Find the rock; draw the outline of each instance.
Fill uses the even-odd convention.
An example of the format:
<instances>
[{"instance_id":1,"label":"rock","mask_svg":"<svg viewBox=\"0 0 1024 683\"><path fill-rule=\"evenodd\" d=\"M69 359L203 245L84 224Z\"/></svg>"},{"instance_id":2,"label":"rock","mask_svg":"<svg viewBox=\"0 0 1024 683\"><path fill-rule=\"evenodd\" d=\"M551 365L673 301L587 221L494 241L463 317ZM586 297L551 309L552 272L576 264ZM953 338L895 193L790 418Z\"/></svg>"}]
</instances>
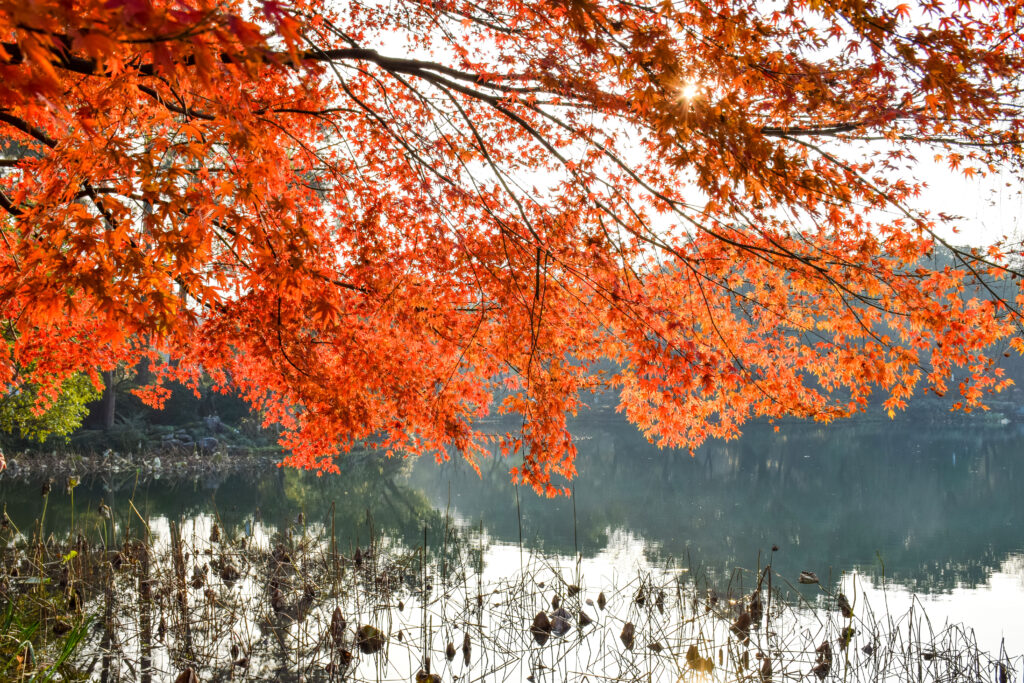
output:
<instances>
[{"instance_id":1,"label":"rock","mask_svg":"<svg viewBox=\"0 0 1024 683\"><path fill-rule=\"evenodd\" d=\"M819 583L819 579L813 571L801 571L798 580L799 583L804 584L814 584Z\"/></svg>"},{"instance_id":2,"label":"rock","mask_svg":"<svg viewBox=\"0 0 1024 683\"><path fill-rule=\"evenodd\" d=\"M204 418L204 422L208 430L213 433L220 433L224 430L224 426L219 417L220 416L212 415Z\"/></svg>"},{"instance_id":3,"label":"rock","mask_svg":"<svg viewBox=\"0 0 1024 683\"><path fill-rule=\"evenodd\" d=\"M197 442L197 446L200 452L204 454L211 454L218 449L219 443L217 439L213 437L203 437Z\"/></svg>"}]
</instances>

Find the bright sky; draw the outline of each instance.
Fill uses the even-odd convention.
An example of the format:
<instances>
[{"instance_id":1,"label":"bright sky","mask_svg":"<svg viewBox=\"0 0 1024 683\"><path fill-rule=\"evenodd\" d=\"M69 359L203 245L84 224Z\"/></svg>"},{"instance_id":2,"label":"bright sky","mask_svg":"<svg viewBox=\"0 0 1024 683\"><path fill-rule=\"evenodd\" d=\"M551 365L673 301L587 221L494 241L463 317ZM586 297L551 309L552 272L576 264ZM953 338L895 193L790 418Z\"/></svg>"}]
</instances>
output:
<instances>
[{"instance_id":1,"label":"bright sky","mask_svg":"<svg viewBox=\"0 0 1024 683\"><path fill-rule=\"evenodd\" d=\"M928 160L920 163L920 175L929 185L928 191L920 200L919 206L961 216L965 219L958 222L961 228L958 236L952 235L949 229L940 230L943 237L951 237L954 244L967 243L974 245L988 244L999 239L1004 235L1012 241L1024 241L1024 193L1024 187L1009 173L978 180L970 180L940 164Z\"/></svg>"}]
</instances>

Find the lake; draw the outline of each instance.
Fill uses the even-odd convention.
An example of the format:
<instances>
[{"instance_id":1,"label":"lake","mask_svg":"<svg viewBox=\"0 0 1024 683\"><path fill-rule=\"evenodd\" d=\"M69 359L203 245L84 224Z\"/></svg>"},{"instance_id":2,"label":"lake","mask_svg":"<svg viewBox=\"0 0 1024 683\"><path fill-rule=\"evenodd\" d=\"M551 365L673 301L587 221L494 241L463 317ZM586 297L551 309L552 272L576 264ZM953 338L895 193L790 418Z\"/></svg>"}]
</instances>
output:
<instances>
[{"instance_id":1,"label":"lake","mask_svg":"<svg viewBox=\"0 0 1024 683\"><path fill-rule=\"evenodd\" d=\"M919 603L937 626L949 619L975 628L980 646L997 651L1004 639L1008 654L1024 654L1024 499L1024 426L987 421L953 424L918 424L906 417L893 422L856 421L823 426L787 423L777 434L771 426L752 426L740 441L708 444L693 453L656 449L614 415L576 420L573 429L579 452L573 498L544 499L508 483L509 462L497 456L483 461L481 477L458 458L437 466L433 461L366 461L342 467L342 475L319 478L309 473L273 468L230 477L175 478L173 459L165 457L160 479L141 481L133 474L83 481L74 492L76 523L100 534L96 510L101 500L112 507L121 534L147 516L154 529L169 520L217 520L228 533L246 533L256 522L269 527L334 522L340 548L364 547L371 534L410 548L438 545L450 524L471 529L482 550L486 573L507 572L534 550L571 567L577 556L592 585L606 577L627 577L639 570L679 567L718 586L727 585L737 568L756 569L770 561L780 582L791 582L793 594L813 602L821 590L796 584L800 571L814 571L827 587L843 586L896 613ZM0 497L15 524L26 529L43 511L38 484L0 480ZM71 515L70 498L58 481L48 503L46 529L58 536L67 530Z\"/></svg>"}]
</instances>

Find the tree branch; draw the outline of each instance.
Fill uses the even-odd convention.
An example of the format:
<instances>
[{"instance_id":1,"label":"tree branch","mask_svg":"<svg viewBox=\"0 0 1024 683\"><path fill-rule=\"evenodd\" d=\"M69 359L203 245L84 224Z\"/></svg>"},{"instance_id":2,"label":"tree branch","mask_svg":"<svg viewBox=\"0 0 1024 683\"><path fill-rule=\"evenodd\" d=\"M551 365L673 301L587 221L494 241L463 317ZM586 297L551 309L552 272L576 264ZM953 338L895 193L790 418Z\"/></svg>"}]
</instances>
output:
<instances>
[{"instance_id":1,"label":"tree branch","mask_svg":"<svg viewBox=\"0 0 1024 683\"><path fill-rule=\"evenodd\" d=\"M428 71L466 82L482 85L504 92L536 92L540 88L519 88L489 81L479 74L463 71L435 62L404 58L388 57L371 48L312 49L298 53L299 61L328 62L353 60L372 62L389 71L400 73L415 74ZM51 48L51 66L84 75L104 75L96 59L74 56L68 51ZM17 43L2 42L0 46L9 54L8 65L21 65L27 61L26 56ZM261 57L264 62L291 66L292 58L290 53L267 50ZM149 62L135 67L139 75L150 76L157 74L157 66ZM221 63L227 64L240 63L239 56L221 52L218 58ZM193 66L197 63L194 56L189 55L175 63L180 66ZM504 76L516 80L528 80L524 75L513 74ZM58 36L66 42L66 37Z\"/></svg>"}]
</instances>

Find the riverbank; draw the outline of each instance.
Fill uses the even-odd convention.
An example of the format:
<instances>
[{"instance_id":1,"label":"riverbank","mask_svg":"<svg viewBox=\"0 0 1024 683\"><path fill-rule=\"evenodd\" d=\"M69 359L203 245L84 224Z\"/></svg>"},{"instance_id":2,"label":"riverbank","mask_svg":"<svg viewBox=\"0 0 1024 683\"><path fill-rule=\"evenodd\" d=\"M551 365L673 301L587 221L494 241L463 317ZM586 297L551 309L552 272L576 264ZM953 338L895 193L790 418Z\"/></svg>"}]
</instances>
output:
<instances>
[{"instance_id":1,"label":"riverbank","mask_svg":"<svg viewBox=\"0 0 1024 683\"><path fill-rule=\"evenodd\" d=\"M41 479L52 479L55 484L63 484L70 478L82 480L88 477L120 476L136 474L143 480L156 480L163 477L186 478L215 474L225 475L252 471L273 466L281 461L282 451L276 448L250 449L234 449L209 453L178 448L170 448L140 453L119 453L109 449L99 453L73 453L43 452L23 453L7 457L7 467L0 476L7 479L29 482Z\"/></svg>"}]
</instances>

